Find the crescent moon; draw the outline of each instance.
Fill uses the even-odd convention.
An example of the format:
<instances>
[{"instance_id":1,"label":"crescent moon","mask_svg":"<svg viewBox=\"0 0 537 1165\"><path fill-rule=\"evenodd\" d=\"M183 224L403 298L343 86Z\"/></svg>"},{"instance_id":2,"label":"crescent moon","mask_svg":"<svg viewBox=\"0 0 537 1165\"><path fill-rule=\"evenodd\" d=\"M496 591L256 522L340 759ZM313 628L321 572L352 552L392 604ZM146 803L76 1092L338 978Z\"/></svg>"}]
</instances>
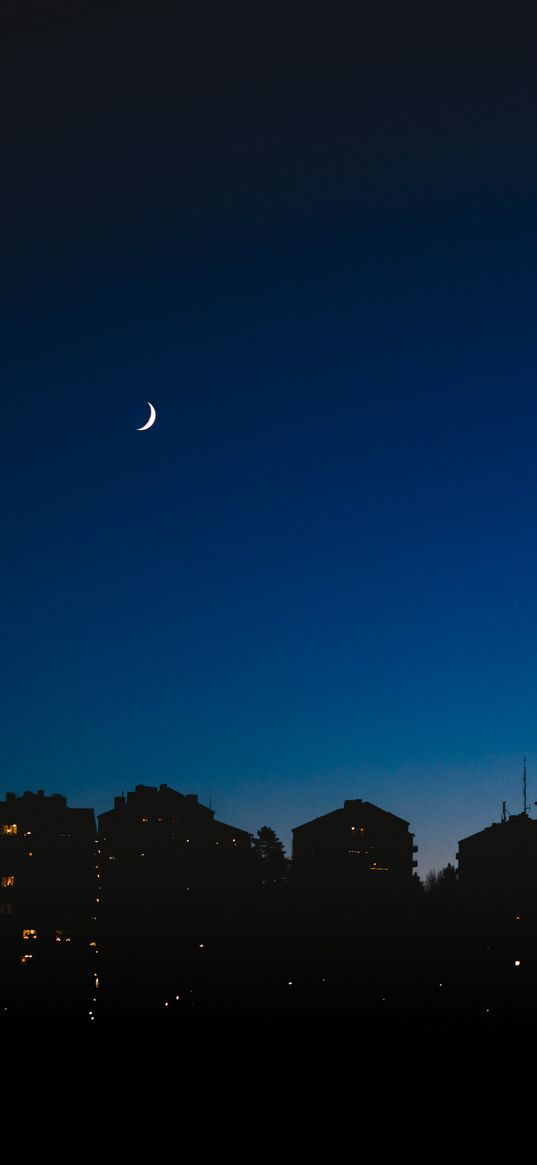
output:
<instances>
[{"instance_id":1,"label":"crescent moon","mask_svg":"<svg viewBox=\"0 0 537 1165\"><path fill-rule=\"evenodd\" d=\"M148 400L148 404L150 409L150 415L148 420L145 425L137 429L137 431L144 431L150 428L154 423L156 419L156 411L153 405Z\"/></svg>"}]
</instances>

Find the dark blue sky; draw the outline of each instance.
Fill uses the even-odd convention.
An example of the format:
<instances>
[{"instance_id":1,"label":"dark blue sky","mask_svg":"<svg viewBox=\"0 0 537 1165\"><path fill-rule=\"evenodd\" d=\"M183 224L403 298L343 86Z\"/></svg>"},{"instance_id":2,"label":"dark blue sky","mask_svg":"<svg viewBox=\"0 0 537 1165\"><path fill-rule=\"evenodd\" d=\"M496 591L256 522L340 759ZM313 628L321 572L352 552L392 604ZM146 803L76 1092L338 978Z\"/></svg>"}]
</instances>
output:
<instances>
[{"instance_id":1,"label":"dark blue sky","mask_svg":"<svg viewBox=\"0 0 537 1165\"><path fill-rule=\"evenodd\" d=\"M526 5L428 7L413 3L259 8L161 4L98 6L14 6L4 38L3 426L4 668L2 767L5 789L44 788L102 812L120 790L163 781L212 803L218 817L251 831L270 823L289 845L291 827L359 796L409 819L419 847L420 873L454 859L458 839L498 819L504 797L513 812L521 809L522 754L527 753L529 794L537 797L536 299L537 219L535 20ZM159 410L155 428L140 434L149 399Z\"/></svg>"}]
</instances>

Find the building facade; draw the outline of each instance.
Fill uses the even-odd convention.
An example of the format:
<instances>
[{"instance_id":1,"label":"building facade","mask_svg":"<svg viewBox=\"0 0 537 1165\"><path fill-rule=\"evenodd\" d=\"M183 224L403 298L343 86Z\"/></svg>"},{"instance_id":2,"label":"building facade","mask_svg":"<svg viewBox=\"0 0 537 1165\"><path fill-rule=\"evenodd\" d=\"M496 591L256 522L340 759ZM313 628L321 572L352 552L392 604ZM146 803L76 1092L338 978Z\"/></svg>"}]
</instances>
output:
<instances>
[{"instance_id":1,"label":"building facade","mask_svg":"<svg viewBox=\"0 0 537 1165\"><path fill-rule=\"evenodd\" d=\"M253 876L251 834L216 820L213 810L199 803L196 794L182 794L162 783L159 787L138 785L133 792L116 797L113 808L99 816L99 866L102 883L102 899L99 910L99 932L105 960L106 998L114 1013L160 1009L167 999L198 999L201 990L217 991L228 953L237 950L244 927L243 903Z\"/></svg>"},{"instance_id":2,"label":"building facade","mask_svg":"<svg viewBox=\"0 0 537 1165\"><path fill-rule=\"evenodd\" d=\"M502 903L514 911L537 907L537 821L532 819L524 812L510 817L460 841L458 849L458 870L461 893L467 897L477 897L492 907Z\"/></svg>"},{"instance_id":3,"label":"building facade","mask_svg":"<svg viewBox=\"0 0 537 1165\"><path fill-rule=\"evenodd\" d=\"M95 817L92 809L68 808L65 796L45 796L43 789L18 796L9 792L0 804L0 957L2 967L2 1006L12 1012L44 1013L49 1009L65 1013L87 1008L97 890Z\"/></svg>"},{"instance_id":4,"label":"building facade","mask_svg":"<svg viewBox=\"0 0 537 1165\"><path fill-rule=\"evenodd\" d=\"M366 801L356 799L345 801L343 807L295 828L293 832L293 879L298 886L352 893L368 894L408 888L412 882L413 869L417 863L413 856L417 850L408 822Z\"/></svg>"}]
</instances>

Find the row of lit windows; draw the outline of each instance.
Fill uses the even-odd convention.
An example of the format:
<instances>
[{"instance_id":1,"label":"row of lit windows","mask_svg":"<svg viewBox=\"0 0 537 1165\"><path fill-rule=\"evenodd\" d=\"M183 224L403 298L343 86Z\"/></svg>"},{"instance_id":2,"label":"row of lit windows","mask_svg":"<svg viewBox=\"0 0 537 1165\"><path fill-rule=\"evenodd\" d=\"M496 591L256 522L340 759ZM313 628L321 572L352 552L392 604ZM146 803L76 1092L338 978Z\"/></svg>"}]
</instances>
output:
<instances>
[{"instance_id":1,"label":"row of lit windows","mask_svg":"<svg viewBox=\"0 0 537 1165\"><path fill-rule=\"evenodd\" d=\"M56 928L54 937L56 942L71 942L71 932ZM24 928L22 931L22 938L26 941L37 940L39 931L34 928ZM0 903L0 915L12 915L14 911L13 903Z\"/></svg>"},{"instance_id":2,"label":"row of lit windows","mask_svg":"<svg viewBox=\"0 0 537 1165\"><path fill-rule=\"evenodd\" d=\"M61 943L62 942L71 942L71 933L72 932L60 929L56 929L54 934L55 942ZM40 934L36 928L24 928L22 931L22 936L23 940L28 941L36 940Z\"/></svg>"},{"instance_id":3,"label":"row of lit windows","mask_svg":"<svg viewBox=\"0 0 537 1165\"><path fill-rule=\"evenodd\" d=\"M191 838L184 838L186 845L190 846ZM236 847L236 838L232 838L232 845ZM215 847L220 845L220 841L215 841L214 843ZM149 818L145 817L141 819L146 822ZM175 838L175 833L171 833L172 838ZM100 854L100 848L99 851Z\"/></svg>"},{"instance_id":4,"label":"row of lit windows","mask_svg":"<svg viewBox=\"0 0 537 1165\"><path fill-rule=\"evenodd\" d=\"M2 888L6 888L13 887L15 883L15 875L3 875L0 879L0 884Z\"/></svg>"},{"instance_id":5,"label":"row of lit windows","mask_svg":"<svg viewBox=\"0 0 537 1165\"><path fill-rule=\"evenodd\" d=\"M389 871L389 867L378 866L376 862L371 862L368 869L375 871ZM351 855L361 855L366 854L370 851L364 851L352 849L347 851Z\"/></svg>"}]
</instances>

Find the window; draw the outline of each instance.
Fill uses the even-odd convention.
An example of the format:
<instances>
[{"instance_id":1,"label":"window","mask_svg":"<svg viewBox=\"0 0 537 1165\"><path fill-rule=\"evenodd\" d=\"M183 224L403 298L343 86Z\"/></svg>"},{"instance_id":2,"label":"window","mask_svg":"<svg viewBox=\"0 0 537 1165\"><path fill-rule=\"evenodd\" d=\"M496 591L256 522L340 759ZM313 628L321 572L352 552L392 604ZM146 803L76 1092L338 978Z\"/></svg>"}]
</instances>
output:
<instances>
[{"instance_id":1,"label":"window","mask_svg":"<svg viewBox=\"0 0 537 1165\"><path fill-rule=\"evenodd\" d=\"M19 963L22 965L29 963L33 956L30 954L25 954L23 955L19 955Z\"/></svg>"},{"instance_id":2,"label":"window","mask_svg":"<svg viewBox=\"0 0 537 1165\"><path fill-rule=\"evenodd\" d=\"M0 902L0 915L8 915L13 914L14 908L13 903L9 902Z\"/></svg>"},{"instance_id":3,"label":"window","mask_svg":"<svg viewBox=\"0 0 537 1165\"><path fill-rule=\"evenodd\" d=\"M2 888L14 887L15 879L14 875L3 875L0 880Z\"/></svg>"},{"instance_id":4,"label":"window","mask_svg":"<svg viewBox=\"0 0 537 1165\"><path fill-rule=\"evenodd\" d=\"M56 929L55 934L55 941L58 943L71 943L71 933L67 931L59 929Z\"/></svg>"},{"instance_id":5,"label":"window","mask_svg":"<svg viewBox=\"0 0 537 1165\"><path fill-rule=\"evenodd\" d=\"M15 823L8 824L3 822L0 826L0 835L9 835L13 836L17 834L17 824Z\"/></svg>"},{"instance_id":6,"label":"window","mask_svg":"<svg viewBox=\"0 0 537 1165\"><path fill-rule=\"evenodd\" d=\"M36 929L32 928L27 928L22 930L22 936L23 940L34 940L38 938L38 933Z\"/></svg>"}]
</instances>

